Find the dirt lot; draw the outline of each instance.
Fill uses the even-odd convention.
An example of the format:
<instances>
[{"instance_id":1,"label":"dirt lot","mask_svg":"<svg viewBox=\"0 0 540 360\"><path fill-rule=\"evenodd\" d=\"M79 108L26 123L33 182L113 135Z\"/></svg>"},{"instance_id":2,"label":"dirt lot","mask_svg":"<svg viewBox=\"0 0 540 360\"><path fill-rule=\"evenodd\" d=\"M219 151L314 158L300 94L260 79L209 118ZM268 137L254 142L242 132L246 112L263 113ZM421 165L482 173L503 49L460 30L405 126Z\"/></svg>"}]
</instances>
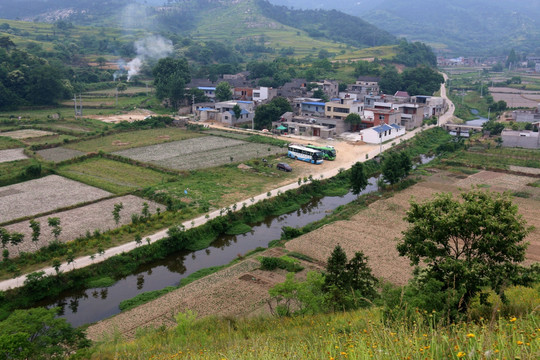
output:
<instances>
[{"instance_id":1,"label":"dirt lot","mask_svg":"<svg viewBox=\"0 0 540 360\"><path fill-rule=\"evenodd\" d=\"M38 179L7 186L0 187L0 223L5 222L19 218L51 211L60 208L91 201L110 196L111 194L103 190L99 189L55 175L51 175Z\"/></svg>"},{"instance_id":2,"label":"dirt lot","mask_svg":"<svg viewBox=\"0 0 540 360\"><path fill-rule=\"evenodd\" d=\"M24 149L22 148L16 148L18 149L14 149L0 150L0 163L13 161L26 159L28 158L24 153Z\"/></svg>"},{"instance_id":3,"label":"dirt lot","mask_svg":"<svg viewBox=\"0 0 540 360\"><path fill-rule=\"evenodd\" d=\"M426 178L426 181L418 184L385 200L378 201L356 215L351 220L337 222L288 242L285 246L287 250L301 252L318 260L317 265L310 264L312 269L317 269L325 262L336 244L340 244L350 257L356 251L362 251L369 257L371 266L375 275L397 284L405 284L411 276L412 269L407 260L399 257L395 248L397 239L408 224L402 220L411 198L421 201L429 198L435 193L451 191L456 194L462 189L468 189L472 184L488 186L493 190L526 190L533 194L530 199L513 198L528 224L535 224L540 216L540 189L524 185L536 179L531 178L483 171L477 174L469 176L440 172ZM258 270L258 262L253 259L248 259L232 267L197 281L185 287L172 292L159 299L88 327L88 334L91 339L97 339L116 330L128 338L134 337L136 328L161 325L174 326L174 313L188 309L196 310L199 316L215 315L222 316L249 316L267 312L268 289L275 284L284 280L285 273L279 272L265 272ZM540 261L540 229L535 229L526 239L530 244L527 254L527 263ZM268 249L265 256L279 256L281 249Z\"/></svg>"},{"instance_id":4,"label":"dirt lot","mask_svg":"<svg viewBox=\"0 0 540 360\"><path fill-rule=\"evenodd\" d=\"M92 234L96 230L105 231L117 227L112 216L112 211L114 208L114 204L123 203L123 208L120 213L120 226L131 222L131 214L141 214L144 201L148 203L150 212L154 214L159 204L136 197L132 195L105 200L85 206L36 218L35 221L39 222L41 226L41 233L40 240L34 244L31 240L32 231L29 225L29 221L24 221L4 227L10 232L18 232L25 235L24 242L17 247L9 246L7 247L12 257L17 256L19 251L32 252L39 248L48 244L54 239L50 228L47 224L48 217L58 217L60 220L62 231L58 239L62 242L70 241L80 236L84 236L88 230Z\"/></svg>"},{"instance_id":5,"label":"dirt lot","mask_svg":"<svg viewBox=\"0 0 540 360\"><path fill-rule=\"evenodd\" d=\"M143 120L147 117L155 114L149 110L143 109L138 109L125 114L111 115L86 115L83 117L87 118L96 119L104 122L113 124L118 123L124 121L131 122Z\"/></svg>"}]
</instances>

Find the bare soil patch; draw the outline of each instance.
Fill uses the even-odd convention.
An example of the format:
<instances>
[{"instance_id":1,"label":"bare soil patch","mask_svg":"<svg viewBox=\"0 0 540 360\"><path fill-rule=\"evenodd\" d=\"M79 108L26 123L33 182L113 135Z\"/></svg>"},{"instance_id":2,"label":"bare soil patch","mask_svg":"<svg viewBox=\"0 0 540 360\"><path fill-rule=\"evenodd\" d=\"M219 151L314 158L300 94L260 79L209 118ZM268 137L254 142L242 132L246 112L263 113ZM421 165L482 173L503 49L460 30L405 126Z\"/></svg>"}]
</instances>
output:
<instances>
[{"instance_id":1,"label":"bare soil patch","mask_svg":"<svg viewBox=\"0 0 540 360\"><path fill-rule=\"evenodd\" d=\"M84 117L89 118L100 120L104 122L109 123L115 124L124 121L131 122L143 120L147 117L155 114L149 110L143 109L139 109L124 114L110 115L89 115Z\"/></svg>"},{"instance_id":2,"label":"bare soil patch","mask_svg":"<svg viewBox=\"0 0 540 360\"><path fill-rule=\"evenodd\" d=\"M59 162L70 159L85 155L86 153L81 151L60 147L46 149L37 151L37 154L47 161Z\"/></svg>"},{"instance_id":3,"label":"bare soil patch","mask_svg":"<svg viewBox=\"0 0 540 360\"><path fill-rule=\"evenodd\" d=\"M23 130L19 130L6 132L2 132L0 136L4 136L9 137L13 139L23 139L34 138L53 135L57 135L56 133L47 131L30 129L25 129Z\"/></svg>"},{"instance_id":4,"label":"bare soil patch","mask_svg":"<svg viewBox=\"0 0 540 360\"><path fill-rule=\"evenodd\" d=\"M29 157L24 154L24 149L22 148L18 148L14 149L0 150L0 163L14 161L26 159Z\"/></svg>"},{"instance_id":5,"label":"bare soil patch","mask_svg":"<svg viewBox=\"0 0 540 360\"><path fill-rule=\"evenodd\" d=\"M114 140L111 144L114 146L123 146L130 145L130 143L128 142L123 142L119 140Z\"/></svg>"},{"instance_id":6,"label":"bare soil patch","mask_svg":"<svg viewBox=\"0 0 540 360\"><path fill-rule=\"evenodd\" d=\"M51 175L46 177L3 187L0 188L1 192L14 190L16 193L9 195L3 196L0 205L0 223L24 217L51 211L60 208L74 205L80 203L89 202L110 196L112 194L103 190L55 175Z\"/></svg>"},{"instance_id":7,"label":"bare soil patch","mask_svg":"<svg viewBox=\"0 0 540 360\"><path fill-rule=\"evenodd\" d=\"M155 213L157 208L161 206L154 202L145 200L132 195L128 195L112 199L109 199L77 208L60 212L34 219L41 224L41 233L40 240L34 244L31 240L32 233L29 221L24 221L4 227L11 232L18 232L25 235L23 243L16 247L10 246L7 247L11 257L17 256L20 251L29 252L33 252L37 249L47 245L54 240L51 229L47 224L48 217L58 217L60 220L62 231L58 241L67 242L83 236L88 232L92 233L96 230L103 232L131 222L131 214L141 214L143 203L148 202L150 213ZM120 220L117 226L113 219L112 212L116 203L123 203L123 208L120 212Z\"/></svg>"}]
</instances>

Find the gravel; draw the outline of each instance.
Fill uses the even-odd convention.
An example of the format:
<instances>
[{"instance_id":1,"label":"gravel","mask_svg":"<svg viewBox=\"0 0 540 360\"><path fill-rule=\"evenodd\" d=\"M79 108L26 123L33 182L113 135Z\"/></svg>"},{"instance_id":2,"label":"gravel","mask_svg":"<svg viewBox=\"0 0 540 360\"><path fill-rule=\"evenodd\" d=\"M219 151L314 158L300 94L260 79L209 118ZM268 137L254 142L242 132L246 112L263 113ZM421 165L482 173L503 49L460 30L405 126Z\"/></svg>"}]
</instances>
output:
<instances>
[{"instance_id":1,"label":"gravel","mask_svg":"<svg viewBox=\"0 0 540 360\"><path fill-rule=\"evenodd\" d=\"M51 135L55 135L55 133L53 132L38 130L28 129L24 129L26 130L21 130L6 132L2 132L0 136L4 136L9 137L13 139L24 139L38 137L46 136Z\"/></svg>"},{"instance_id":2,"label":"gravel","mask_svg":"<svg viewBox=\"0 0 540 360\"><path fill-rule=\"evenodd\" d=\"M26 159L28 158L24 153L24 149L22 148L15 148L17 149L0 150L0 163L14 161Z\"/></svg>"}]
</instances>

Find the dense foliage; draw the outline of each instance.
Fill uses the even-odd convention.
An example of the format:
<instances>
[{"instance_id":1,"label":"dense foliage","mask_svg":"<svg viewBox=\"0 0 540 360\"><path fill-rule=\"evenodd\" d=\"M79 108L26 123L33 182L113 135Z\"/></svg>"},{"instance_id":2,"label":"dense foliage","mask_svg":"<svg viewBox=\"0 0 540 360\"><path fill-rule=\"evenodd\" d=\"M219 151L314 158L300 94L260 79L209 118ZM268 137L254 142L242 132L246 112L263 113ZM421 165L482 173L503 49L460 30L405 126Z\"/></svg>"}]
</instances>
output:
<instances>
[{"instance_id":1,"label":"dense foliage","mask_svg":"<svg viewBox=\"0 0 540 360\"><path fill-rule=\"evenodd\" d=\"M187 61L184 59L175 59L168 57L159 60L153 71L154 79L154 83L156 90L156 97L161 100L168 99L171 105L175 108L179 107L179 103L185 96L185 86L190 81L191 77L189 70Z\"/></svg>"},{"instance_id":2,"label":"dense foliage","mask_svg":"<svg viewBox=\"0 0 540 360\"><path fill-rule=\"evenodd\" d=\"M281 23L306 31L311 37L318 38L325 38L337 41L341 41L354 46L365 47L394 44L396 40L394 36L383 30L381 30L374 26L357 17L351 16L339 11L333 10L328 11L322 10L296 10L288 8L284 6L276 6L265 0L257 0L257 4L262 10L265 15Z\"/></svg>"},{"instance_id":3,"label":"dense foliage","mask_svg":"<svg viewBox=\"0 0 540 360\"><path fill-rule=\"evenodd\" d=\"M7 48L0 48L0 109L6 109L13 108L20 105L48 105L53 104L58 100L69 96L70 83L63 80L64 76L64 69L58 65L51 65L47 60L31 55L24 51L16 49L11 49Z\"/></svg>"},{"instance_id":4,"label":"dense foliage","mask_svg":"<svg viewBox=\"0 0 540 360\"><path fill-rule=\"evenodd\" d=\"M437 66L437 59L432 49L427 45L423 43L419 42L408 42L405 40L401 40L397 48L397 54L394 59L397 62L405 65L410 67L414 67L419 65L423 65L435 67Z\"/></svg>"},{"instance_id":5,"label":"dense foliage","mask_svg":"<svg viewBox=\"0 0 540 360\"><path fill-rule=\"evenodd\" d=\"M470 305L471 299L487 285L500 293L508 286L520 280L520 269L517 264L524 260L527 245L523 240L530 230L512 202L509 196L477 190L461 194L460 199L454 199L451 194L439 194L432 200L422 203L413 202L405 218L410 224L397 248L401 256L409 257L412 265L423 264L427 267L417 273L416 286L428 297L432 296L428 303L431 310L445 313L450 318L454 318L457 312L465 312Z\"/></svg>"},{"instance_id":6,"label":"dense foliage","mask_svg":"<svg viewBox=\"0 0 540 360\"><path fill-rule=\"evenodd\" d=\"M407 91L411 96L420 95L431 95L439 89L444 80L443 76L433 68L425 66L420 66L413 68L406 68L400 75L394 67L389 66L382 72L379 84L381 91L387 94L393 94L398 90Z\"/></svg>"},{"instance_id":7,"label":"dense foliage","mask_svg":"<svg viewBox=\"0 0 540 360\"><path fill-rule=\"evenodd\" d=\"M284 113L293 111L289 102L284 98L280 97L276 97L267 104L258 106L255 111L254 124L255 122L255 128L258 129L270 128L273 121L278 121L279 119Z\"/></svg>"}]
</instances>

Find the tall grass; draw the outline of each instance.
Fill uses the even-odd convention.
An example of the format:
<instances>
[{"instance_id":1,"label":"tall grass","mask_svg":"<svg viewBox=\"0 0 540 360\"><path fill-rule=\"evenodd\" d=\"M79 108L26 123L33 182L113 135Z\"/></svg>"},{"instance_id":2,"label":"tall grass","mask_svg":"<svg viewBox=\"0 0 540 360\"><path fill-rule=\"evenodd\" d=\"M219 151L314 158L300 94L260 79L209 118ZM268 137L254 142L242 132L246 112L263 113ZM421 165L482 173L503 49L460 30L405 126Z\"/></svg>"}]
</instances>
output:
<instances>
[{"instance_id":1,"label":"tall grass","mask_svg":"<svg viewBox=\"0 0 540 360\"><path fill-rule=\"evenodd\" d=\"M253 319L209 318L194 320L186 316L179 317L181 324L177 329L162 329L140 332L136 340L125 342L119 340L101 343L91 350L93 359L258 359L452 359L532 359L537 358L539 347L538 335L539 319L535 312L521 318L501 318L493 323L460 323L447 326L438 326L423 320L424 316L419 314L411 319L385 324L381 310L374 308L351 312L287 318L257 318Z\"/></svg>"}]
</instances>

